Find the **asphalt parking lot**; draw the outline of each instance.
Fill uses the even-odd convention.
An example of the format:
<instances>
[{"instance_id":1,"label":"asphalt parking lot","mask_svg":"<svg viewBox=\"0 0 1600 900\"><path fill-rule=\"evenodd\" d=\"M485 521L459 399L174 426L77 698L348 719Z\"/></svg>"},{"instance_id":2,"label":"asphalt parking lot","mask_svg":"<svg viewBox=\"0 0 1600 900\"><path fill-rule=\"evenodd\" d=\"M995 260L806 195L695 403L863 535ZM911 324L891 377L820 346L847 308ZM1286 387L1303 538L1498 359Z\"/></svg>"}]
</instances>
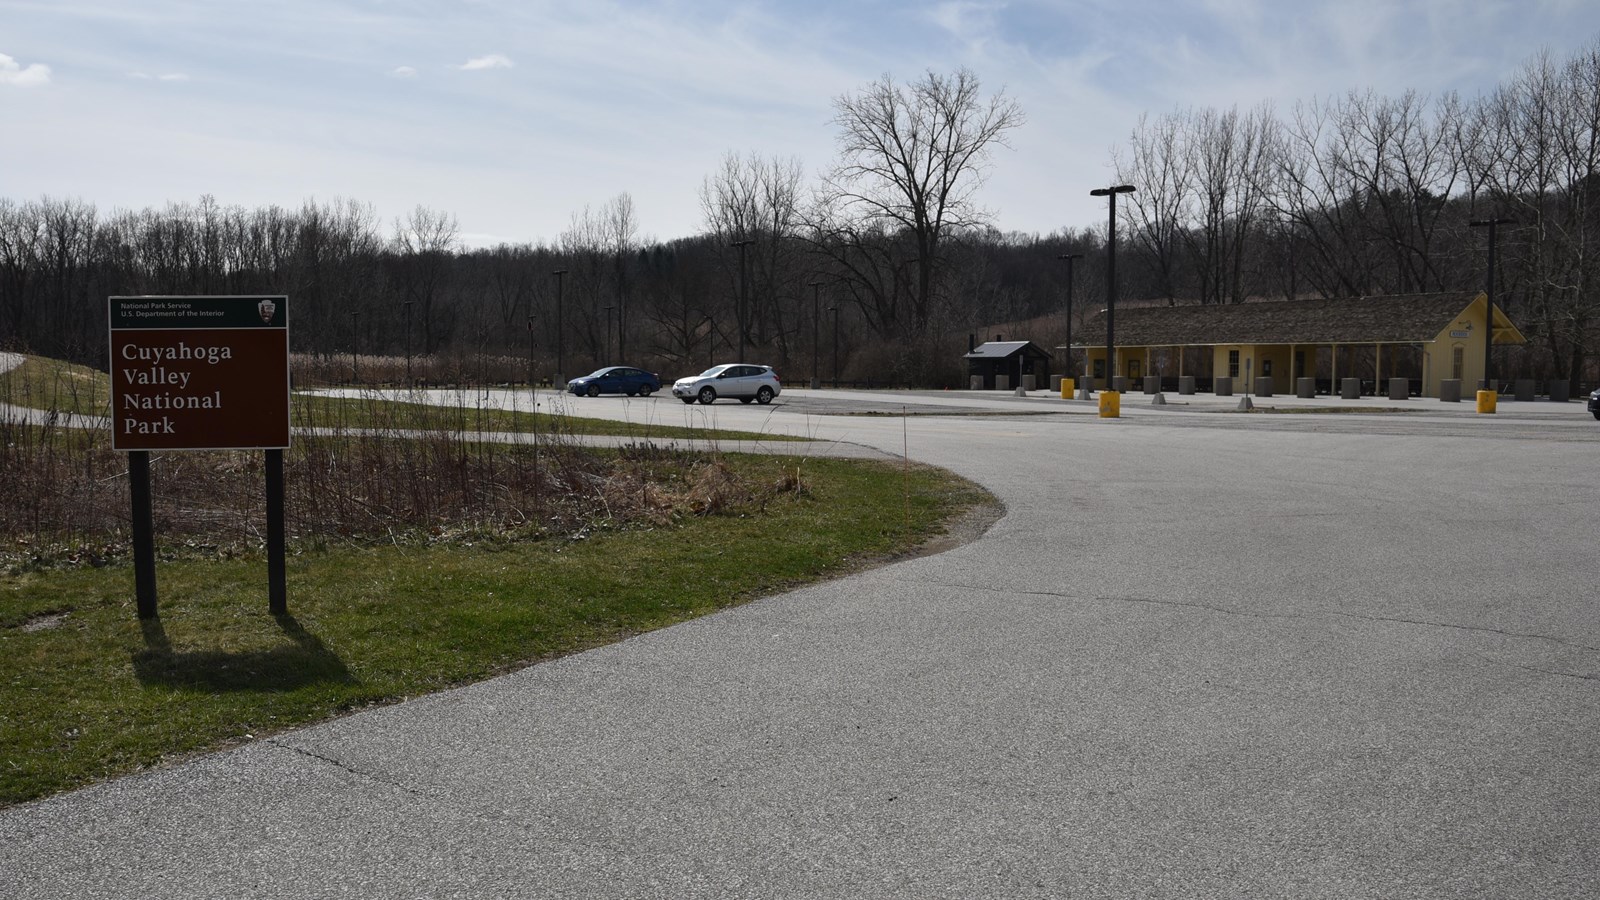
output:
<instances>
[{"instance_id":1,"label":"asphalt parking lot","mask_svg":"<svg viewBox=\"0 0 1600 900\"><path fill-rule=\"evenodd\" d=\"M542 395L541 402L628 421L764 429L946 466L989 487L1007 511L981 538L954 550L802 589L463 689L399 704L0 813L0 895L23 897L557 896L562 897L1594 897L1600 890L1600 611L1593 602L1600 427L1579 404L1503 404L1492 418L1434 400L1397 401L1404 410L1229 412L1233 397L1155 407L1125 395L1122 419L1100 419L1090 402L965 392L816 392L788 389L771 407ZM478 392L476 403L527 403L526 394Z\"/></svg>"}]
</instances>

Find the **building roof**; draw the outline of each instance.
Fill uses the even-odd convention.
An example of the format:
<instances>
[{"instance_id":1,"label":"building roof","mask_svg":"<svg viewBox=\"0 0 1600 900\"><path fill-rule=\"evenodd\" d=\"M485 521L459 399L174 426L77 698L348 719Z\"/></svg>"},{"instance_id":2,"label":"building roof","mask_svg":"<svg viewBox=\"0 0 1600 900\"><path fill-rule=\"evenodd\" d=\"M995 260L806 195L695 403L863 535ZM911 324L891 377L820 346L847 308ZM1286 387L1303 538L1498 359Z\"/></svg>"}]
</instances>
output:
<instances>
[{"instance_id":1,"label":"building roof","mask_svg":"<svg viewBox=\"0 0 1600 900\"><path fill-rule=\"evenodd\" d=\"M1115 340L1119 346L1165 346L1243 344L1345 344L1430 342L1473 304L1485 301L1482 292L1457 292L1296 301L1264 301L1239 304L1117 308ZM1496 343L1521 343L1525 341L1497 305L1495 312ZM1105 334L1104 309L1088 322L1080 334ZM1099 345L1080 342L1079 347Z\"/></svg>"},{"instance_id":2,"label":"building roof","mask_svg":"<svg viewBox=\"0 0 1600 900\"><path fill-rule=\"evenodd\" d=\"M964 355L964 359L1000 359L1010 357L1020 352L1028 352L1028 355L1043 356L1049 356L1048 352L1036 346L1030 341L991 341L980 345ZM1032 348L1030 352L1026 350Z\"/></svg>"}]
</instances>

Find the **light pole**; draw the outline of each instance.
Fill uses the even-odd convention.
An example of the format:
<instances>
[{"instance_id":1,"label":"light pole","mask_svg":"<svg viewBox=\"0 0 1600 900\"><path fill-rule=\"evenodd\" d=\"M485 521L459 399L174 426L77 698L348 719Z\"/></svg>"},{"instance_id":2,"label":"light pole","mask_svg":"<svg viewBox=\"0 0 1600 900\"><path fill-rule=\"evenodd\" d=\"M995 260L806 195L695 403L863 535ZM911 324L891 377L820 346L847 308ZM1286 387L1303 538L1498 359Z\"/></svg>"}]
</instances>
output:
<instances>
[{"instance_id":1,"label":"light pole","mask_svg":"<svg viewBox=\"0 0 1600 900\"><path fill-rule=\"evenodd\" d=\"M528 391L538 391L538 380L533 372L533 315L528 315Z\"/></svg>"},{"instance_id":2,"label":"light pole","mask_svg":"<svg viewBox=\"0 0 1600 900\"><path fill-rule=\"evenodd\" d=\"M707 350L707 367L708 369L714 365L714 342L716 333L715 328L715 322L713 317L706 315L696 327L697 330L700 325L710 324L707 334L708 347Z\"/></svg>"},{"instance_id":3,"label":"light pole","mask_svg":"<svg viewBox=\"0 0 1600 900\"><path fill-rule=\"evenodd\" d=\"M1136 188L1131 185L1121 185L1100 189L1095 189L1090 192L1091 196L1109 196L1109 223L1107 249L1107 309L1106 390L1113 390L1115 373L1114 309L1116 294L1115 261L1116 241L1116 195L1123 193L1132 193Z\"/></svg>"},{"instance_id":4,"label":"light pole","mask_svg":"<svg viewBox=\"0 0 1600 900\"><path fill-rule=\"evenodd\" d=\"M1084 254L1080 253L1058 254L1058 259L1065 261L1067 265L1066 318L1066 348L1064 354L1064 377L1071 377L1075 375L1072 354L1073 299L1074 284L1074 261L1083 258Z\"/></svg>"},{"instance_id":5,"label":"light pole","mask_svg":"<svg viewBox=\"0 0 1600 900\"><path fill-rule=\"evenodd\" d=\"M1488 227L1488 245L1486 291L1486 325L1484 331L1484 373L1479 390L1491 390L1492 368L1492 346L1493 316L1495 300L1495 278L1496 242L1498 225L1513 224L1514 220L1507 218L1497 218L1484 220L1469 220L1469 227Z\"/></svg>"},{"instance_id":6,"label":"light pole","mask_svg":"<svg viewBox=\"0 0 1600 900\"><path fill-rule=\"evenodd\" d=\"M564 327L563 304L563 276L568 273L568 269L557 269L552 272L557 281L557 314L556 319L557 369L553 383L554 388L561 389L565 387L564 370Z\"/></svg>"},{"instance_id":7,"label":"light pole","mask_svg":"<svg viewBox=\"0 0 1600 900\"><path fill-rule=\"evenodd\" d=\"M610 354L612 335L612 314L615 306L605 306L603 308L606 314L606 323L605 346L602 354L602 358L596 365L607 365Z\"/></svg>"},{"instance_id":8,"label":"light pole","mask_svg":"<svg viewBox=\"0 0 1600 900\"><path fill-rule=\"evenodd\" d=\"M813 368L811 382L811 386L813 390L820 388L819 366L820 350L820 287L823 283L821 280L809 283L814 289L813 331Z\"/></svg>"},{"instance_id":9,"label":"light pole","mask_svg":"<svg viewBox=\"0 0 1600 900\"><path fill-rule=\"evenodd\" d=\"M738 357L736 361L745 362L746 334L746 320L748 313L746 248L756 242L752 239L734 241L731 245L739 250L740 270L740 291L736 318L739 335Z\"/></svg>"},{"instance_id":10,"label":"light pole","mask_svg":"<svg viewBox=\"0 0 1600 900\"><path fill-rule=\"evenodd\" d=\"M827 309L833 314L833 385L836 390L839 384L839 317L840 307L832 306Z\"/></svg>"},{"instance_id":11,"label":"light pole","mask_svg":"<svg viewBox=\"0 0 1600 900\"><path fill-rule=\"evenodd\" d=\"M360 311L350 312L352 335L352 383L359 383L359 335L358 324Z\"/></svg>"},{"instance_id":12,"label":"light pole","mask_svg":"<svg viewBox=\"0 0 1600 900\"><path fill-rule=\"evenodd\" d=\"M412 324L412 307L414 301L407 300L402 303L405 314L405 343L406 365L406 380L408 389L413 385L412 374L412 348L411 344Z\"/></svg>"}]
</instances>

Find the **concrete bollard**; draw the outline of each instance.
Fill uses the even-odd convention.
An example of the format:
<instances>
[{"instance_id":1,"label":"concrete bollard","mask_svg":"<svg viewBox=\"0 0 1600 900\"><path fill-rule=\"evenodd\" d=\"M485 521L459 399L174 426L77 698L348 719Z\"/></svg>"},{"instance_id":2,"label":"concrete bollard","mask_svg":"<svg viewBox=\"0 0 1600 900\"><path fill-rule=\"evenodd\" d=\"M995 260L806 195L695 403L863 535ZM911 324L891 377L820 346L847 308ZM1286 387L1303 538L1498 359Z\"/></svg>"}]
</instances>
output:
<instances>
[{"instance_id":1,"label":"concrete bollard","mask_svg":"<svg viewBox=\"0 0 1600 900\"><path fill-rule=\"evenodd\" d=\"M1272 376L1260 376L1256 378L1255 391L1256 395L1260 397L1270 397L1274 396L1275 383Z\"/></svg>"},{"instance_id":2,"label":"concrete bollard","mask_svg":"<svg viewBox=\"0 0 1600 900\"><path fill-rule=\"evenodd\" d=\"M1071 378L1061 378L1057 386L1061 399L1072 399L1075 392L1075 381Z\"/></svg>"},{"instance_id":3,"label":"concrete bollard","mask_svg":"<svg viewBox=\"0 0 1600 900\"><path fill-rule=\"evenodd\" d=\"M1126 376L1115 376L1111 382L1112 386L1110 390L1120 393L1128 392L1129 380Z\"/></svg>"},{"instance_id":4,"label":"concrete bollard","mask_svg":"<svg viewBox=\"0 0 1600 900\"><path fill-rule=\"evenodd\" d=\"M1345 378L1341 380L1341 390L1340 395L1342 399L1359 399L1361 395L1361 386L1359 378Z\"/></svg>"},{"instance_id":5,"label":"concrete bollard","mask_svg":"<svg viewBox=\"0 0 1600 900\"><path fill-rule=\"evenodd\" d=\"M995 375L995 390L1000 391L1007 391L1011 389L1010 379L1008 375Z\"/></svg>"},{"instance_id":6,"label":"concrete bollard","mask_svg":"<svg viewBox=\"0 0 1600 900\"><path fill-rule=\"evenodd\" d=\"M1218 376L1214 378L1214 391L1215 395L1220 397L1233 395L1233 381L1231 376Z\"/></svg>"},{"instance_id":7,"label":"concrete bollard","mask_svg":"<svg viewBox=\"0 0 1600 900\"><path fill-rule=\"evenodd\" d=\"M1023 374L1021 378L1019 389L1025 392L1035 390L1036 382L1036 376L1031 374Z\"/></svg>"},{"instance_id":8,"label":"concrete bollard","mask_svg":"<svg viewBox=\"0 0 1600 900\"><path fill-rule=\"evenodd\" d=\"M1093 385L1093 379L1087 377L1077 384L1077 398L1081 400L1091 400L1094 388Z\"/></svg>"},{"instance_id":9,"label":"concrete bollard","mask_svg":"<svg viewBox=\"0 0 1600 900\"><path fill-rule=\"evenodd\" d=\"M1059 393L1061 388L1061 383L1064 377L1060 375L1051 375L1049 378L1049 388L1052 393Z\"/></svg>"},{"instance_id":10,"label":"concrete bollard","mask_svg":"<svg viewBox=\"0 0 1600 900\"><path fill-rule=\"evenodd\" d=\"M1549 398L1551 402L1565 403L1570 401L1570 383L1564 380L1554 380L1549 383Z\"/></svg>"},{"instance_id":11,"label":"concrete bollard","mask_svg":"<svg viewBox=\"0 0 1600 900\"><path fill-rule=\"evenodd\" d=\"M1409 390L1409 379L1401 377L1392 377L1389 379L1388 398L1391 400L1404 400L1409 399L1410 395Z\"/></svg>"},{"instance_id":12,"label":"concrete bollard","mask_svg":"<svg viewBox=\"0 0 1600 900\"><path fill-rule=\"evenodd\" d=\"M1155 395L1160 393L1160 377L1151 375L1153 376L1146 376L1143 380L1143 390L1146 395Z\"/></svg>"},{"instance_id":13,"label":"concrete bollard","mask_svg":"<svg viewBox=\"0 0 1600 900\"><path fill-rule=\"evenodd\" d=\"M1440 402L1446 402L1457 403L1461 401L1462 385L1461 379L1446 379L1441 381L1440 386Z\"/></svg>"},{"instance_id":14,"label":"concrete bollard","mask_svg":"<svg viewBox=\"0 0 1600 900\"><path fill-rule=\"evenodd\" d=\"M1023 386L1018 386L1013 392L1015 396L1021 397L1025 397L1027 395L1027 391Z\"/></svg>"},{"instance_id":15,"label":"concrete bollard","mask_svg":"<svg viewBox=\"0 0 1600 900\"><path fill-rule=\"evenodd\" d=\"M1120 393L1115 391L1102 391L1099 401L1099 418L1120 418Z\"/></svg>"},{"instance_id":16,"label":"concrete bollard","mask_svg":"<svg viewBox=\"0 0 1600 900\"><path fill-rule=\"evenodd\" d=\"M1315 397L1315 377L1299 377L1296 381L1296 394L1297 398L1308 399Z\"/></svg>"},{"instance_id":17,"label":"concrete bollard","mask_svg":"<svg viewBox=\"0 0 1600 900\"><path fill-rule=\"evenodd\" d=\"M1535 383L1533 379L1516 379L1514 383L1514 400L1521 402L1531 402L1535 400Z\"/></svg>"},{"instance_id":18,"label":"concrete bollard","mask_svg":"<svg viewBox=\"0 0 1600 900\"><path fill-rule=\"evenodd\" d=\"M1196 392L1196 380L1194 376L1180 376L1179 381L1179 395L1194 395Z\"/></svg>"},{"instance_id":19,"label":"concrete bollard","mask_svg":"<svg viewBox=\"0 0 1600 900\"><path fill-rule=\"evenodd\" d=\"M1476 392L1476 411L1480 414L1492 414L1496 413L1497 403L1497 393L1491 390L1480 390Z\"/></svg>"}]
</instances>

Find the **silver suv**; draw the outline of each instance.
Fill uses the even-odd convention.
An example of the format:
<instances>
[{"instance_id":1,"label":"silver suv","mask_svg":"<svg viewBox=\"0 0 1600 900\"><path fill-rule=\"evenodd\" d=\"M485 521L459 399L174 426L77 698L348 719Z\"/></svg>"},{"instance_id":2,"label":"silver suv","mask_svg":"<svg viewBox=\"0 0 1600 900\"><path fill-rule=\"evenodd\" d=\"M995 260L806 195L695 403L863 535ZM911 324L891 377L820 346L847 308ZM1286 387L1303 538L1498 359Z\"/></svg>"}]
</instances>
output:
<instances>
[{"instance_id":1,"label":"silver suv","mask_svg":"<svg viewBox=\"0 0 1600 900\"><path fill-rule=\"evenodd\" d=\"M739 364L721 364L713 367L697 375L679 379L672 385L671 392L686 404L694 403L709 404L720 398L737 398L743 403L757 402L766 405L781 392L781 384L777 374L770 366Z\"/></svg>"}]
</instances>

